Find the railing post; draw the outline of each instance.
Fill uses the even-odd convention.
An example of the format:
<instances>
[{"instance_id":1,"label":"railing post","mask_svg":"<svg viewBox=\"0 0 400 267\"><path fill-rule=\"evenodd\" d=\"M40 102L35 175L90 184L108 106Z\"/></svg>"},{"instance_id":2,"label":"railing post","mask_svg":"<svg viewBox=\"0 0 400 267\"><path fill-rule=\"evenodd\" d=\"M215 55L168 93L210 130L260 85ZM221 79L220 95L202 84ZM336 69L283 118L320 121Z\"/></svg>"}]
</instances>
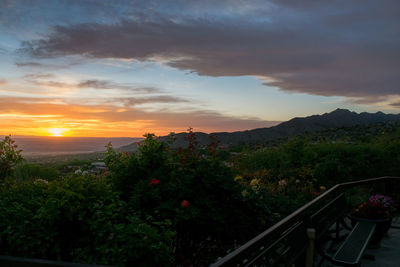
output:
<instances>
[{"instance_id":1,"label":"railing post","mask_svg":"<svg viewBox=\"0 0 400 267\"><path fill-rule=\"evenodd\" d=\"M311 228L308 228L307 231L308 240L309 240L307 247L306 256L306 261L305 266L308 267L313 267L314 261L314 257L315 243L316 233L315 229Z\"/></svg>"}]
</instances>

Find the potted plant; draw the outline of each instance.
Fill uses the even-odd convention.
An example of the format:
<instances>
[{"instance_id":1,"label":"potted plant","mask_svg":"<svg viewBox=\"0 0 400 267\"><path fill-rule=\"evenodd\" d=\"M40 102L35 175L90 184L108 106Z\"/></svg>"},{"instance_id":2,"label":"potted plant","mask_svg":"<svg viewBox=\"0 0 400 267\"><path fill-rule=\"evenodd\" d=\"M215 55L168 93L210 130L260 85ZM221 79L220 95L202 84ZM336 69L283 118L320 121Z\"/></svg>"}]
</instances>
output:
<instances>
[{"instance_id":1,"label":"potted plant","mask_svg":"<svg viewBox=\"0 0 400 267\"><path fill-rule=\"evenodd\" d=\"M371 238L370 245L377 245L390 228L392 221L392 216L394 209L393 204L393 200L391 197L378 194L371 196L368 200L357 207L350 213L349 217L351 220L353 225L359 221L367 221L376 223L375 232Z\"/></svg>"}]
</instances>

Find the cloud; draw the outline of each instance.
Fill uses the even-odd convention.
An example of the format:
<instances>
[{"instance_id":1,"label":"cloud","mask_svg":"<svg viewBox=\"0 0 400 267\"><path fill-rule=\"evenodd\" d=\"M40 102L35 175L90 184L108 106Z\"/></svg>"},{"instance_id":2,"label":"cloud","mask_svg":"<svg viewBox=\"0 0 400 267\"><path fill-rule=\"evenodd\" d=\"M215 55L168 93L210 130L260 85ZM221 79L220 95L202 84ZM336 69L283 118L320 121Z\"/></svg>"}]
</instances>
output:
<instances>
[{"instance_id":1,"label":"cloud","mask_svg":"<svg viewBox=\"0 0 400 267\"><path fill-rule=\"evenodd\" d=\"M38 86L43 86L59 88L83 88L106 89L115 89L133 91L137 92L152 93L160 93L161 91L160 89L153 87L144 87L136 86L128 84L121 84L106 80L85 80L78 83L71 83L61 82L49 80L42 80L43 77L32 75L34 76L25 76L26 80Z\"/></svg>"},{"instance_id":2,"label":"cloud","mask_svg":"<svg viewBox=\"0 0 400 267\"><path fill-rule=\"evenodd\" d=\"M78 84L77 83L77 87L82 88L86 88L107 89L117 89L135 91L141 91L145 92L150 93L160 92L162 90L152 87L138 87L131 85L127 85L123 84L115 83L111 81L103 80L95 80L91 79L93 80L87 80L83 81Z\"/></svg>"},{"instance_id":3,"label":"cloud","mask_svg":"<svg viewBox=\"0 0 400 267\"><path fill-rule=\"evenodd\" d=\"M0 100L0 124L3 131L12 131L20 127L22 132L27 129L44 128L51 128L57 125L67 128L71 128L75 136L97 136L101 135L105 136L109 135L118 136L140 136L147 132L153 132L159 135L167 134L171 131L179 132L184 131L190 126L197 131L211 132L216 131L233 131L272 126L279 122L273 121L266 121L255 118L243 118L224 115L216 112L205 110L193 110L185 112L172 112L167 110L163 110L155 112L148 112L132 107L126 108L122 111L117 107L107 104L92 105L76 104L48 104L51 102L55 103L59 99L53 99L2 97Z\"/></svg>"},{"instance_id":4,"label":"cloud","mask_svg":"<svg viewBox=\"0 0 400 267\"><path fill-rule=\"evenodd\" d=\"M142 97L136 97L116 98L112 100L114 101L121 102L126 106L133 106L142 104L153 103L186 103L190 102L189 100L178 97L171 96L165 95L158 95L160 96Z\"/></svg>"},{"instance_id":5,"label":"cloud","mask_svg":"<svg viewBox=\"0 0 400 267\"><path fill-rule=\"evenodd\" d=\"M43 64L36 62L17 62L14 64L18 67L40 67L44 66Z\"/></svg>"},{"instance_id":6,"label":"cloud","mask_svg":"<svg viewBox=\"0 0 400 267\"><path fill-rule=\"evenodd\" d=\"M53 71L55 70L66 69L70 68L74 66L81 65L85 63L89 63L89 61L80 57L75 56L67 57L63 58L63 60L58 62L54 61L45 60L39 61L22 61L21 59L24 54L24 53L19 52L22 51L18 48L17 53L21 58L16 61L15 65L20 68L33 69L37 69L39 68Z\"/></svg>"},{"instance_id":7,"label":"cloud","mask_svg":"<svg viewBox=\"0 0 400 267\"><path fill-rule=\"evenodd\" d=\"M7 82L5 79L0 79L0 86L4 86Z\"/></svg>"},{"instance_id":8,"label":"cloud","mask_svg":"<svg viewBox=\"0 0 400 267\"><path fill-rule=\"evenodd\" d=\"M54 77L54 75L49 73L28 73L30 74L25 74L23 77L23 79L28 80L45 79L55 78Z\"/></svg>"},{"instance_id":9,"label":"cloud","mask_svg":"<svg viewBox=\"0 0 400 267\"><path fill-rule=\"evenodd\" d=\"M387 98L383 96L368 96L364 97L361 97L349 98L350 101L348 102L355 104L369 105L372 104L377 103L386 102Z\"/></svg>"},{"instance_id":10,"label":"cloud","mask_svg":"<svg viewBox=\"0 0 400 267\"><path fill-rule=\"evenodd\" d=\"M172 19L170 15L162 15L156 18L148 19L141 17L112 24L92 23L71 24L66 26L55 26L52 32L45 38L32 41L27 41L22 44L24 52L36 58L48 58L72 55L81 55L91 58L109 58L132 59L143 61L159 61L178 69L196 71L199 75L216 76L234 76L251 75L261 78L266 84L277 87L285 91L327 96L368 97L396 95L400 94L399 82L400 72L400 33L398 12L400 7L399 1L386 1L378 4L370 0L364 1L362 5L348 1L334 1L326 5L321 5L309 0L304 1L273 1L270 9L262 8L261 2L256 1L252 6L246 9L246 16L229 17L223 19L203 17L190 19L178 16ZM269 16L260 16L257 7ZM251 16L252 12L260 17ZM227 6L228 0L222 4Z\"/></svg>"},{"instance_id":11,"label":"cloud","mask_svg":"<svg viewBox=\"0 0 400 267\"><path fill-rule=\"evenodd\" d=\"M400 108L400 102L396 102L394 103L390 103L390 106L397 108Z\"/></svg>"}]
</instances>

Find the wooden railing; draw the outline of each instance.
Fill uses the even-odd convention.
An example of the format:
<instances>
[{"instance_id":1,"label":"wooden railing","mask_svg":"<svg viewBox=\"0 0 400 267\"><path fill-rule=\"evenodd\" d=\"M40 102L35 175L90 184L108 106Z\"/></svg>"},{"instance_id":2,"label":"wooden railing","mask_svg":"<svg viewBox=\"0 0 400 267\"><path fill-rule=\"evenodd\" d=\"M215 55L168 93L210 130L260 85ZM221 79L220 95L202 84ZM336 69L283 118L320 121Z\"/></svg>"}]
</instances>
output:
<instances>
[{"instance_id":1,"label":"wooden railing","mask_svg":"<svg viewBox=\"0 0 400 267\"><path fill-rule=\"evenodd\" d=\"M255 237L240 247L211 265L212 267L223 266L252 266L256 265L260 266L288 266L292 264L303 266L305 261L302 257L307 246L307 241L306 234L300 235L292 229L299 228L300 226L308 223L309 215L316 211L320 206L351 188L362 186L368 186L375 185L378 187L377 192L392 195L394 186L393 185L400 182L400 177L391 177L387 176L385 177L375 178L339 184L336 185L303 206L271 227ZM292 234L293 232L298 234Z\"/></svg>"}]
</instances>

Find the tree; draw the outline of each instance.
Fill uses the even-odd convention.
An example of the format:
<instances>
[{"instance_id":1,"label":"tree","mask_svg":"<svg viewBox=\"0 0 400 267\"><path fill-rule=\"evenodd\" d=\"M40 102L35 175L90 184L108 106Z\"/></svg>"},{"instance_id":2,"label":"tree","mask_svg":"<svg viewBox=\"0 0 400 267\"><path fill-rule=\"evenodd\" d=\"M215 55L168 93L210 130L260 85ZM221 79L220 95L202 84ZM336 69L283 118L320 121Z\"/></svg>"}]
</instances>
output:
<instances>
[{"instance_id":1,"label":"tree","mask_svg":"<svg viewBox=\"0 0 400 267\"><path fill-rule=\"evenodd\" d=\"M4 140L0 141L0 180L2 180L11 173L12 169L15 165L23 160L23 158L21 155L22 150L18 150L18 146L16 145L14 140L12 140L10 136L6 136L5 135Z\"/></svg>"}]
</instances>

